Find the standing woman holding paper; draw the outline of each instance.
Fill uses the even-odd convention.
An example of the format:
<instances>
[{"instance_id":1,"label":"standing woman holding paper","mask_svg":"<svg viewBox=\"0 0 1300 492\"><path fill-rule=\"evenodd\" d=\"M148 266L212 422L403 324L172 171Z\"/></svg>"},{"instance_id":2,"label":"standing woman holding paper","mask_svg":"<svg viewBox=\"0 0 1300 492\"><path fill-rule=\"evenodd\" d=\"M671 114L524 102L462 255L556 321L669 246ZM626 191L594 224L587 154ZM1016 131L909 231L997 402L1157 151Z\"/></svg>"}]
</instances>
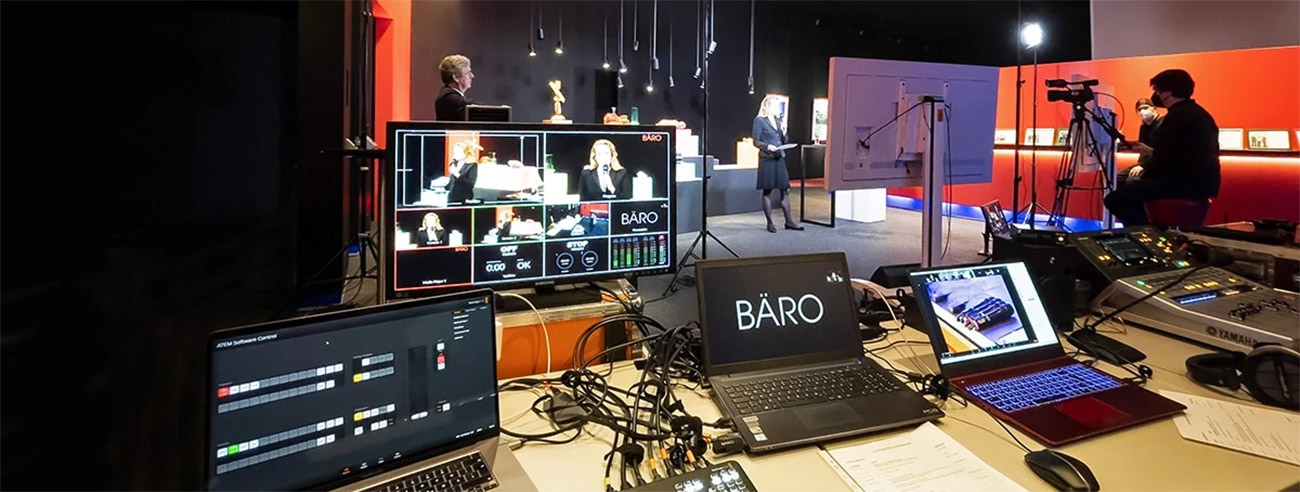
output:
<instances>
[{"instance_id":1,"label":"standing woman holding paper","mask_svg":"<svg viewBox=\"0 0 1300 492\"><path fill-rule=\"evenodd\" d=\"M777 118L779 98L769 95L763 99L758 113L753 123L752 136L753 143L759 150L759 161L757 175L757 189L763 190L762 201L764 213L767 220L767 230L773 233L777 232L771 217L773 199L779 203L783 211L785 219L785 228L791 230L804 230L792 218L789 200L790 181L785 161L785 151L779 147L787 143L787 138L783 121Z\"/></svg>"}]
</instances>

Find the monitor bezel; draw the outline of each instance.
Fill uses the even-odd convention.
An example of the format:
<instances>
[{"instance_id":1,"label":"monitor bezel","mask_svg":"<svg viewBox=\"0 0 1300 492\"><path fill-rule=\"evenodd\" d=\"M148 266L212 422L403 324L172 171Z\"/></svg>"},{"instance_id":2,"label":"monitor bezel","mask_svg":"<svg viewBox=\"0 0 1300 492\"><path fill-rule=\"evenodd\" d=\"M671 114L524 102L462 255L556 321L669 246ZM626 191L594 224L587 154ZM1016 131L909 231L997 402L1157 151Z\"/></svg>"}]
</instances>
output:
<instances>
[{"instance_id":1,"label":"monitor bezel","mask_svg":"<svg viewBox=\"0 0 1300 492\"><path fill-rule=\"evenodd\" d=\"M631 278L675 273L678 267L677 256L677 214L676 165L679 157L676 153L676 127L649 125L547 124L480 122L388 121L386 125L387 139L386 164L378 175L382 200L379 241L381 253L379 260L379 275L381 302L419 298L481 288L504 290L578 284L606 280ZM667 144L674 157L667 170L669 219L668 228L668 264L660 268L614 272L609 271L575 275L558 278L545 277L489 284L477 284L431 289L403 291L399 293L393 284L392 260L396 254L393 238L395 226L395 188L391 186L389 168L396 160L396 147L393 143L399 130L436 130L471 131L476 129L495 131L560 131L567 130L627 133L662 132L666 134Z\"/></svg>"},{"instance_id":2,"label":"monitor bezel","mask_svg":"<svg viewBox=\"0 0 1300 492\"><path fill-rule=\"evenodd\" d=\"M1027 271L1024 262L1006 262L1002 263L955 265L931 268L909 272L909 279L912 286L917 308L921 311L921 318L926 325L925 330L929 336L934 357L943 375L950 379L1028 364L1065 356L1064 350L1060 341L1060 332L1053 326L1049 326L1057 337L1057 342L1040 347L1032 348L965 361L945 363L940 355L948 349L931 302L926 298L927 294L923 278L931 273L965 268L976 269L1019 266ZM1028 286L1014 285L1018 292L1021 288L1033 289L1035 296L1042 299L1035 283L1031 281ZM1027 317L1024 323L1033 323Z\"/></svg>"},{"instance_id":3,"label":"monitor bezel","mask_svg":"<svg viewBox=\"0 0 1300 492\"><path fill-rule=\"evenodd\" d=\"M204 423L202 443L205 447L202 473L204 490L211 490L209 484L214 477L215 459L209 449L214 443L210 442L212 423L211 410L215 404L215 392L209 388L213 377L213 348L219 339L227 339L280 330L311 324L427 306L436 304L460 302L477 297L486 297L489 311L495 321L496 310L492 289L479 288L472 290L378 305L374 306L224 329L212 332L205 338L205 377L203 385L205 389L203 416ZM499 397L498 393L498 404L493 406L497 425L487 431L460 438L443 445L412 453L396 460L370 467L365 470L307 485L302 490L329 490L410 465L426 459L490 439L499 438L501 430ZM496 354L496 335L491 337L491 354ZM492 364L494 381L498 380L495 359Z\"/></svg>"}]
</instances>

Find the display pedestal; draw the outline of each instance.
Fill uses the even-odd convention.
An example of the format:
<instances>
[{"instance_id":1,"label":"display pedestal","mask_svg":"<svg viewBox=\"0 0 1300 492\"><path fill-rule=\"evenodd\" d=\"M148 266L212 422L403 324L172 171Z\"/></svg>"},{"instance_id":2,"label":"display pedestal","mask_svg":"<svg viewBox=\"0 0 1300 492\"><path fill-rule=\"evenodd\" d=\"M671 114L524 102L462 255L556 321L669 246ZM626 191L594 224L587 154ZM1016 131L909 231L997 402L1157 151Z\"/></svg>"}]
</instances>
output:
<instances>
[{"instance_id":1,"label":"display pedestal","mask_svg":"<svg viewBox=\"0 0 1300 492\"><path fill-rule=\"evenodd\" d=\"M839 190L834 193L836 218L866 223L883 222L886 217L886 189L880 188L878 189L846 190Z\"/></svg>"}]
</instances>

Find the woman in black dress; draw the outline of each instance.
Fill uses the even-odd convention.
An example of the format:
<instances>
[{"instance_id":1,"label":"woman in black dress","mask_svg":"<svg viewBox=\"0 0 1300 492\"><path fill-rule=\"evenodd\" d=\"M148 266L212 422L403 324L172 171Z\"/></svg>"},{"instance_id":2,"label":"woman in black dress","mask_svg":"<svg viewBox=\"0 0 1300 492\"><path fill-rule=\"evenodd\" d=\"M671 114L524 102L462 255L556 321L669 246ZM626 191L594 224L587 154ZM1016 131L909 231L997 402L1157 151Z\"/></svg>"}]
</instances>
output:
<instances>
[{"instance_id":1,"label":"woman in black dress","mask_svg":"<svg viewBox=\"0 0 1300 492\"><path fill-rule=\"evenodd\" d=\"M768 96L763 99L758 114L753 123L752 139L754 144L759 150L759 162L757 174L757 189L763 190L762 203L765 216L767 220L767 230L773 233L778 232L771 219L772 201L779 203L785 218L785 228L791 230L804 230L792 218L789 200L790 181L784 158L786 152L778 147L788 142L783 122L777 118L778 98L774 96Z\"/></svg>"}]
</instances>

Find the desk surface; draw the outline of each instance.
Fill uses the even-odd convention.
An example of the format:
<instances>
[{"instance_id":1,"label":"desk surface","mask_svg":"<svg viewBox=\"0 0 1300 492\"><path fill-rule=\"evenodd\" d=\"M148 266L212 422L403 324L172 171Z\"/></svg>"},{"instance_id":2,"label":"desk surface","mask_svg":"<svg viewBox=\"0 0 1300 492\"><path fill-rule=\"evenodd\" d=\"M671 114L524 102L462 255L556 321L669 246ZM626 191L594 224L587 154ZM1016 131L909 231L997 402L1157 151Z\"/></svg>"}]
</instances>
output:
<instances>
[{"instance_id":1,"label":"desk surface","mask_svg":"<svg viewBox=\"0 0 1300 492\"><path fill-rule=\"evenodd\" d=\"M1300 480L1300 467L1183 439L1171 419L1164 419L1057 448L1085 462L1097 476L1103 490L1115 491L1194 490L1253 490L1278 491ZM604 474L604 456L610 449L611 430L592 425L586 435L567 445L527 444L515 452L526 471L541 490L602 490ZM938 427L1002 473L1029 490L1051 490L1050 486L1033 474L1023 462L1024 453L986 413L973 405L964 408L952 401L943 405L947 416L936 423ZM760 491L821 490L851 490L821 457L816 445L763 455L736 455L725 458L739 461ZM1111 335L1146 352L1156 376L1145 386L1154 391L1164 389L1195 395L1228 399L1247 397L1243 394L1225 394L1198 385L1185 377L1184 359L1209 350L1138 328L1128 328L1127 333ZM519 416L537 398L532 392L503 392L501 403L503 427L519 432L545 432L550 426L530 414ZM918 359L903 343L879 353L904 369L919 370L914 358L936 368L930 347L913 343ZM676 391L690 413L708 422L721 417L706 390L691 391L680 387ZM619 363L609 381L622 388L634 383L639 373L630 363ZM902 430L853 438L825 445L829 448L854 445L900 434ZM1040 449L1043 445L1012 428L1031 449ZM1100 362L1097 366L1117 376L1127 377L1123 370ZM905 330L908 339L920 340L918 332ZM892 333L889 341L902 340L900 333ZM883 347L883 342L868 347Z\"/></svg>"}]
</instances>

